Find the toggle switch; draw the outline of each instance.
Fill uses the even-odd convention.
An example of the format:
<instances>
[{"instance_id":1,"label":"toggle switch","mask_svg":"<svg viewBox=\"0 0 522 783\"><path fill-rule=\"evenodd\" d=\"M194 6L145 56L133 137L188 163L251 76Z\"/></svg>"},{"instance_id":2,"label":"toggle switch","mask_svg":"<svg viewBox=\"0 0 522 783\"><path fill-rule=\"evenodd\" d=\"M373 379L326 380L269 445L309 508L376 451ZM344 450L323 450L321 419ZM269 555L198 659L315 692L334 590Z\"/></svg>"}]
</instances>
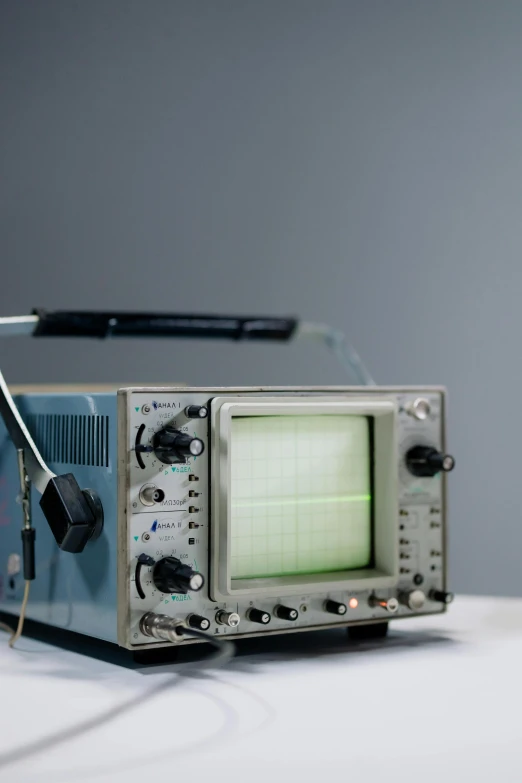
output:
<instances>
[{"instance_id":1,"label":"toggle switch","mask_svg":"<svg viewBox=\"0 0 522 783\"><path fill-rule=\"evenodd\" d=\"M369 599L369 605L372 607L379 607L390 613L396 613L399 607L399 603L397 599L393 597L389 598L379 598L373 594Z\"/></svg>"}]
</instances>

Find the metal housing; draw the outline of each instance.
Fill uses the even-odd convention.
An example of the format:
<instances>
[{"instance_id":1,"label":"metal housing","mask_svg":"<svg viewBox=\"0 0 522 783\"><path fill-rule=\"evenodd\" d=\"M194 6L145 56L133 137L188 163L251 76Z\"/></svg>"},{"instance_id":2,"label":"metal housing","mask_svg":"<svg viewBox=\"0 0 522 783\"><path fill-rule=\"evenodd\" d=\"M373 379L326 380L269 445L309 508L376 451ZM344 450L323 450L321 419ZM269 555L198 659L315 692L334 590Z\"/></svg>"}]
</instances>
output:
<instances>
[{"instance_id":1,"label":"metal housing","mask_svg":"<svg viewBox=\"0 0 522 783\"><path fill-rule=\"evenodd\" d=\"M447 537L446 532L446 478L414 479L405 468L404 452L413 445L426 444L445 450L445 390L440 387L312 387L198 388L170 386L125 388L118 392L62 391L42 392L26 390L15 399L30 433L52 472L73 472L82 486L94 489L103 501L105 520L103 533L79 555L59 551L36 502L33 498L33 523L36 530L36 574L27 611L27 618L113 642L132 650L164 646L169 643L142 635L139 620L150 610L181 620L193 612L209 619L210 633L237 638L357 625L393 619L369 600L373 592L386 599L414 589L413 576L423 575L422 591L446 590ZM289 404L297 410L362 410L383 424L377 440L388 455L395 449L393 466L388 456L380 460L375 518L383 529L376 536L376 572L332 581L310 579L292 585L289 581L262 585L254 591L232 589L226 567L227 481L226 420L248 404L248 411L285 410ZM23 590L23 575L11 571L20 549L21 509L17 503L18 477L16 450L0 424L0 612L17 614ZM135 583L137 556L143 552L157 559L160 553L179 556L205 574L208 588L188 597L158 595L144 569L145 600L138 596ZM136 432L144 424L144 443L165 423L175 423L205 441L206 455L181 466L160 466L151 455L144 455L144 470L137 464L135 448ZM445 605L427 599L420 611L402 603L395 617L403 618L445 611ZM142 503L139 490L152 483L164 492L164 501L151 507ZM359 605L342 616L325 613L325 600L345 602L356 597ZM274 605L287 602L300 611L298 621L291 623L273 616ZM210 419L188 420L183 412L188 405L209 405ZM237 628L221 627L216 621L217 612L238 612L242 620ZM268 626L257 625L248 619L252 606L273 614ZM421 421L411 413L418 397L426 400L431 413ZM198 512L189 513L188 494L196 486Z\"/></svg>"}]
</instances>

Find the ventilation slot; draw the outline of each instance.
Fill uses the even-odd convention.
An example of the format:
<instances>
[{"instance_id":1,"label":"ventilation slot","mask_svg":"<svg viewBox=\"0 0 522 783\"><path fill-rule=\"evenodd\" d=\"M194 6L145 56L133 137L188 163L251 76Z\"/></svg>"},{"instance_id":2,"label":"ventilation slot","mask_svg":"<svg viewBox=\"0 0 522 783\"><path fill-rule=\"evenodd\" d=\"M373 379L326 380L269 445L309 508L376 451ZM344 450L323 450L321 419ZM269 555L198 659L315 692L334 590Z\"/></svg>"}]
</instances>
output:
<instances>
[{"instance_id":1,"label":"ventilation slot","mask_svg":"<svg viewBox=\"0 0 522 783\"><path fill-rule=\"evenodd\" d=\"M27 417L27 426L45 462L103 467L109 467L109 417L97 415L34 414Z\"/></svg>"}]
</instances>

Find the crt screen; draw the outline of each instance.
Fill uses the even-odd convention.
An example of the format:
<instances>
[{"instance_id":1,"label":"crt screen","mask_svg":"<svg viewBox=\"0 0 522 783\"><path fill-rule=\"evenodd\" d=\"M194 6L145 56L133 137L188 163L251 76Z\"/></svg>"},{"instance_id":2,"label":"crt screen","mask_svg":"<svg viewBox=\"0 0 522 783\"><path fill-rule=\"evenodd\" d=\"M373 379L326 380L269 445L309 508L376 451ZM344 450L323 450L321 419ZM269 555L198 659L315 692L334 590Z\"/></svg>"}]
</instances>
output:
<instances>
[{"instance_id":1,"label":"crt screen","mask_svg":"<svg viewBox=\"0 0 522 783\"><path fill-rule=\"evenodd\" d=\"M317 573L369 567L372 557L371 456L370 421L367 417L351 415L284 415L268 416L234 417L231 424L231 574L233 579L243 579Z\"/></svg>"}]
</instances>

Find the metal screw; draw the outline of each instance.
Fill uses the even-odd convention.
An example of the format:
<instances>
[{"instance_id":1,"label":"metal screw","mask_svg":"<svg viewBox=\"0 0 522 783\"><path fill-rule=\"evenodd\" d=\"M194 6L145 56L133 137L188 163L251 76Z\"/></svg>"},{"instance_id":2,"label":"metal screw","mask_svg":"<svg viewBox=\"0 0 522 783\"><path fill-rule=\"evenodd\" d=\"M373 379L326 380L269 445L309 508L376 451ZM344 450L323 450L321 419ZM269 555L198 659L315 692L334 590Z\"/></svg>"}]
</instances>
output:
<instances>
[{"instance_id":1,"label":"metal screw","mask_svg":"<svg viewBox=\"0 0 522 783\"><path fill-rule=\"evenodd\" d=\"M306 611L307 613L308 607L306 604L302 604L300 607L300 612L305 613Z\"/></svg>"},{"instance_id":2,"label":"metal screw","mask_svg":"<svg viewBox=\"0 0 522 783\"><path fill-rule=\"evenodd\" d=\"M150 405L146 404L145 403L142 407L142 413L145 414L149 414L151 410L151 409Z\"/></svg>"},{"instance_id":3,"label":"metal screw","mask_svg":"<svg viewBox=\"0 0 522 783\"><path fill-rule=\"evenodd\" d=\"M151 537L149 533L147 532L145 532L142 536L142 540L146 542L147 541L149 541Z\"/></svg>"}]
</instances>

